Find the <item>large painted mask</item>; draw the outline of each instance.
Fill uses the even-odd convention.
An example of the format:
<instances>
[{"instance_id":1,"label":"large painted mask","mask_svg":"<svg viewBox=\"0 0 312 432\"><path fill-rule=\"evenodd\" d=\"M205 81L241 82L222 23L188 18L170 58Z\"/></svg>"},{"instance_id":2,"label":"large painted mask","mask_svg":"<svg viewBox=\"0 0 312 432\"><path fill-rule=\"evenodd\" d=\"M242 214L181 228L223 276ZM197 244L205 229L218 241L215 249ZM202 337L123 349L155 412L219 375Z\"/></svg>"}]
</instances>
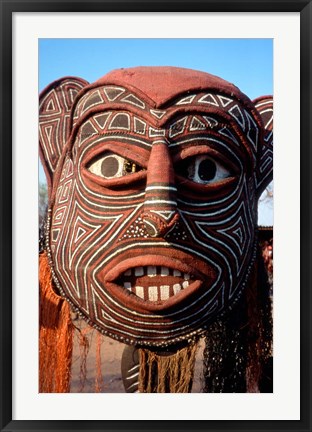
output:
<instances>
[{"instance_id":1,"label":"large painted mask","mask_svg":"<svg viewBox=\"0 0 312 432\"><path fill-rule=\"evenodd\" d=\"M76 311L100 332L127 344L161 347L171 346L190 339L204 330L207 325L230 309L243 292L255 257L257 216L257 199L272 177L272 101L270 97L262 97L253 102L233 85L213 75L187 69L168 67L141 67L113 71L91 85L81 79L68 77L53 83L42 92L40 102L40 150L49 185L49 203L46 246L56 287Z\"/></svg>"}]
</instances>

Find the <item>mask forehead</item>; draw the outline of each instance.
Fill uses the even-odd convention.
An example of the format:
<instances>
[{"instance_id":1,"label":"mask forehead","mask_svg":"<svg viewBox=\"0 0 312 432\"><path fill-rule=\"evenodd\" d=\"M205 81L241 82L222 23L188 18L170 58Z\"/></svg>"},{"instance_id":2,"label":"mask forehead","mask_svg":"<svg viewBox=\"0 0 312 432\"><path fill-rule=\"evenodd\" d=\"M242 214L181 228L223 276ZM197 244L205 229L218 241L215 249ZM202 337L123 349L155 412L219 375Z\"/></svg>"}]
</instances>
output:
<instances>
[{"instance_id":1,"label":"mask forehead","mask_svg":"<svg viewBox=\"0 0 312 432\"><path fill-rule=\"evenodd\" d=\"M92 88L86 91L73 108L72 117L74 131L78 131L79 127L92 115L94 119L85 125L84 136L97 133L97 129L117 129L121 131L134 131L139 134L146 135L151 139L166 134L165 129L169 127L168 139L173 139L182 134L195 131L208 132L212 129L222 135L244 147L252 160L252 164L256 165L256 157L262 137L261 122L258 114L247 103L233 94L229 95L223 90L217 92L213 89L206 89L197 93L179 96L155 110L153 100L146 95L138 94L124 87L111 85ZM120 111L124 111L124 115L116 112L112 118L110 111ZM179 117L177 121L168 126L170 119ZM196 117L196 113L201 114L201 118ZM194 117L191 117L189 113L193 113ZM148 120L149 127L145 126ZM100 116L94 116L96 112Z\"/></svg>"}]
</instances>

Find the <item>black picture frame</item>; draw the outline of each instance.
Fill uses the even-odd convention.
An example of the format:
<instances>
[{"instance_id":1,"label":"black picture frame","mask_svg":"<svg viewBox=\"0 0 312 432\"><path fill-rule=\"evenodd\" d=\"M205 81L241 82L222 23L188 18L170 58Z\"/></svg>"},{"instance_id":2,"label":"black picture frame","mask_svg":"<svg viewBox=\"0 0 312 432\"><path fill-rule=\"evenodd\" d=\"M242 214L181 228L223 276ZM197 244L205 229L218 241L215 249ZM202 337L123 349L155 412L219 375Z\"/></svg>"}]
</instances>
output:
<instances>
[{"instance_id":1,"label":"black picture frame","mask_svg":"<svg viewBox=\"0 0 312 432\"><path fill-rule=\"evenodd\" d=\"M311 130L312 118L311 106L312 96L311 86L312 18L312 7L311 0L246 0L242 1L228 0L156 1L116 1L95 0L91 1L33 0L0 0L1 26L1 74L0 105L1 109L0 132L1 136L0 151L0 209L1 213L0 232L0 278L1 282L0 297L0 338L1 342L0 371L0 431L117 431L138 431L142 430L159 431L173 430L186 431L200 430L221 431L311 431L311 293L311 170L312 162L310 146L312 142ZM301 152L300 157L301 168L300 183L301 214L300 218L301 230L300 238L301 306L300 322L301 326L301 378L301 407L300 420L296 421L279 420L223 421L208 420L176 421L78 421L50 421L12 420L12 259L12 183L12 13L19 12L98 12L267 12L300 12L300 65L301 97L300 108L301 112L300 129Z\"/></svg>"}]
</instances>

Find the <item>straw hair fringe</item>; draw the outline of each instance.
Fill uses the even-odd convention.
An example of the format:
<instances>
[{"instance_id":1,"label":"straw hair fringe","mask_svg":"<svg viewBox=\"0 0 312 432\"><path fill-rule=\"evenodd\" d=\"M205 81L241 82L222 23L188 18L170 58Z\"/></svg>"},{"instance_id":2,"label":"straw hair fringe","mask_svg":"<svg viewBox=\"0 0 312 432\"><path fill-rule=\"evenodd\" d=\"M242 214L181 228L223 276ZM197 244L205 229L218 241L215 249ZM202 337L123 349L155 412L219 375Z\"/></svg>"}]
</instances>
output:
<instances>
[{"instance_id":1,"label":"straw hair fringe","mask_svg":"<svg viewBox=\"0 0 312 432\"><path fill-rule=\"evenodd\" d=\"M186 393L191 391L194 372L195 359L198 346L198 342L191 344L188 346L179 350L174 355L160 355L152 351L145 349L140 349L139 352L140 365L139 378L139 393Z\"/></svg>"}]
</instances>

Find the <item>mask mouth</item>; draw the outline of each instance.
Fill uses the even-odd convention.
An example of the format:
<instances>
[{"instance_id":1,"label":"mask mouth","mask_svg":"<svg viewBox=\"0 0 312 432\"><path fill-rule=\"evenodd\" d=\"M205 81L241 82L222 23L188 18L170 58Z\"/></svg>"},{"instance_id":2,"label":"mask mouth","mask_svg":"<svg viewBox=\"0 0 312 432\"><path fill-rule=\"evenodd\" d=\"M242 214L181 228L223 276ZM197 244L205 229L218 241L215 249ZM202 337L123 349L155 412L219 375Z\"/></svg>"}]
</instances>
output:
<instances>
[{"instance_id":1,"label":"mask mouth","mask_svg":"<svg viewBox=\"0 0 312 432\"><path fill-rule=\"evenodd\" d=\"M185 302L191 296L205 283L206 286L211 286L216 279L216 271L206 264L193 266L194 259L180 259L186 256L175 257L173 251L170 256L152 254L135 256L132 258L119 259L117 263L111 263L109 268L105 267L99 275L99 279L110 294L112 299L118 299L125 307L144 312L161 312Z\"/></svg>"},{"instance_id":2,"label":"mask mouth","mask_svg":"<svg viewBox=\"0 0 312 432\"><path fill-rule=\"evenodd\" d=\"M116 282L121 287L145 301L154 302L165 301L185 290L195 282L196 278L191 273L180 271L179 269L166 266L160 266L150 265L148 266L138 266L128 269L120 275Z\"/></svg>"}]
</instances>

